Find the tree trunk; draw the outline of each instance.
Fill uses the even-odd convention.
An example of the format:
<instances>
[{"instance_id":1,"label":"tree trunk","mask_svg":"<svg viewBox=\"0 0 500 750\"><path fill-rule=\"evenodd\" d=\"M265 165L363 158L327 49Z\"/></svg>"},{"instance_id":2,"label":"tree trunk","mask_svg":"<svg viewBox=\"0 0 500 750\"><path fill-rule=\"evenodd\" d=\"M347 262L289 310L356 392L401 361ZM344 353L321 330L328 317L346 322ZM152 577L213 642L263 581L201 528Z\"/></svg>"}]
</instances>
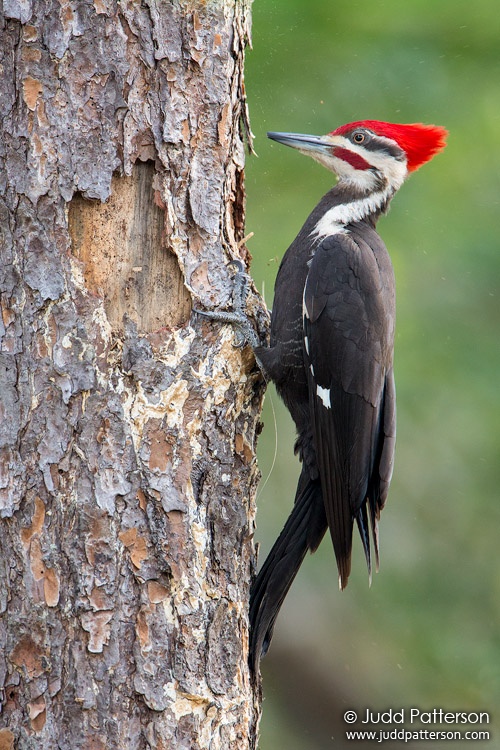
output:
<instances>
[{"instance_id":1,"label":"tree trunk","mask_svg":"<svg viewBox=\"0 0 500 750\"><path fill-rule=\"evenodd\" d=\"M248 0L145 0L141 3L111 0L5 0L0 55L0 207L1 241L0 288L0 688L0 748L114 749L254 748L260 707L247 668L247 602L254 557L252 542L255 488L258 477L254 452L263 387L250 353L234 348L232 331L191 314L191 304L209 307L227 304L232 290L227 260L239 256L245 260L242 128L248 127L243 86L243 53L249 32ZM264 321L261 303L252 297L254 312Z\"/></svg>"}]
</instances>

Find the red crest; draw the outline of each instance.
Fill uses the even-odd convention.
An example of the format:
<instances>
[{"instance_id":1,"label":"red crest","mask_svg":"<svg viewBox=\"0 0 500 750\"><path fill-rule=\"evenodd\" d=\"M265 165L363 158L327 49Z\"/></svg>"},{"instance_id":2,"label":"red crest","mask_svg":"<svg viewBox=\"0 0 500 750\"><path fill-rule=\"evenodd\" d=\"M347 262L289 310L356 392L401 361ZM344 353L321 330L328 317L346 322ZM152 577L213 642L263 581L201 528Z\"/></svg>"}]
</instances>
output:
<instances>
[{"instance_id":1,"label":"red crest","mask_svg":"<svg viewBox=\"0 0 500 750\"><path fill-rule=\"evenodd\" d=\"M397 142L407 155L407 167L409 172L415 171L445 147L448 131L442 127L418 123L408 124L398 124L372 120L365 120L351 123L342 126L333 131L330 135L343 135L357 128L366 128L378 135L387 137Z\"/></svg>"}]
</instances>

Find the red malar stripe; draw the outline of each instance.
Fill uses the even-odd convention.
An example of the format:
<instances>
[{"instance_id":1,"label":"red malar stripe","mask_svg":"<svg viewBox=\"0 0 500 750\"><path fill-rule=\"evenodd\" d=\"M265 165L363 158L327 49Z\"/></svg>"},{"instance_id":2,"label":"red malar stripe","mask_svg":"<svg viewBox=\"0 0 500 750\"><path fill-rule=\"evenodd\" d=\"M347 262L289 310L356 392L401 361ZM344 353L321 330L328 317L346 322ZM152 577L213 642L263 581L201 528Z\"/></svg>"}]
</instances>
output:
<instances>
[{"instance_id":1,"label":"red malar stripe","mask_svg":"<svg viewBox=\"0 0 500 750\"><path fill-rule=\"evenodd\" d=\"M345 148L339 147L335 147L333 150L333 154L334 156L343 160L350 164L354 169L363 170L369 169L371 165L364 159L360 155Z\"/></svg>"}]
</instances>

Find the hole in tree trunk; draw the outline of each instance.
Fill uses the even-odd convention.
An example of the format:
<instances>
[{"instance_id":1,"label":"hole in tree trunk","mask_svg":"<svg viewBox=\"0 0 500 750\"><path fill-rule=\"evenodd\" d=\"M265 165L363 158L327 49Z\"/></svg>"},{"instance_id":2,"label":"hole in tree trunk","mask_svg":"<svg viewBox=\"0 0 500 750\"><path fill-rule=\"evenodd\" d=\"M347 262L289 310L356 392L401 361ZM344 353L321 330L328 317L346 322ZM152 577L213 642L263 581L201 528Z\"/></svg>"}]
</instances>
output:
<instances>
[{"instance_id":1,"label":"hole in tree trunk","mask_svg":"<svg viewBox=\"0 0 500 750\"><path fill-rule=\"evenodd\" d=\"M123 317L126 313L137 324L139 332L148 333L164 327L173 328L182 326L189 318L191 306L190 297L183 284L182 276L176 257L169 249L165 229L164 211L154 202L154 162L137 162L130 177L116 176L112 178L111 195L106 203L91 201L76 193L69 206L69 228L74 255L83 263L85 282L88 289L103 299L107 316L114 330L123 330Z\"/></svg>"}]
</instances>

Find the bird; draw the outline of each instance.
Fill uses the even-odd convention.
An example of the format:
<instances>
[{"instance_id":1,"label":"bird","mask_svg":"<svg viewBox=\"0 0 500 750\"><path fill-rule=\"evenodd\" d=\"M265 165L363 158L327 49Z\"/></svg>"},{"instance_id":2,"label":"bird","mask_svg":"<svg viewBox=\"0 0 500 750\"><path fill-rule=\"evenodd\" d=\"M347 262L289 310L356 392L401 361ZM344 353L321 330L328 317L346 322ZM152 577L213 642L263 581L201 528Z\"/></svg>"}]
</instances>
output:
<instances>
[{"instance_id":1,"label":"bird","mask_svg":"<svg viewBox=\"0 0 500 750\"><path fill-rule=\"evenodd\" d=\"M280 607L308 551L315 552L329 528L337 565L340 590L346 587L350 573L354 523L358 528L371 582L372 558L379 567L378 521L388 495L393 469L396 431L396 402L393 363L395 320L395 278L390 256L376 229L378 218L387 211L392 198L408 177L445 147L448 133L443 127L419 123L403 124L361 119L341 126L324 136L269 131L267 137L314 159L336 175L337 181L316 206L283 256L276 278L268 344L262 344L244 310L249 284L241 262L237 269L232 311L207 313L211 317L236 326L240 339L250 344L265 378L273 381L295 424L297 433L295 448L302 466L292 511L251 587L249 612L250 628L249 662L252 673L257 674L261 657L267 653Z\"/></svg>"}]
</instances>

